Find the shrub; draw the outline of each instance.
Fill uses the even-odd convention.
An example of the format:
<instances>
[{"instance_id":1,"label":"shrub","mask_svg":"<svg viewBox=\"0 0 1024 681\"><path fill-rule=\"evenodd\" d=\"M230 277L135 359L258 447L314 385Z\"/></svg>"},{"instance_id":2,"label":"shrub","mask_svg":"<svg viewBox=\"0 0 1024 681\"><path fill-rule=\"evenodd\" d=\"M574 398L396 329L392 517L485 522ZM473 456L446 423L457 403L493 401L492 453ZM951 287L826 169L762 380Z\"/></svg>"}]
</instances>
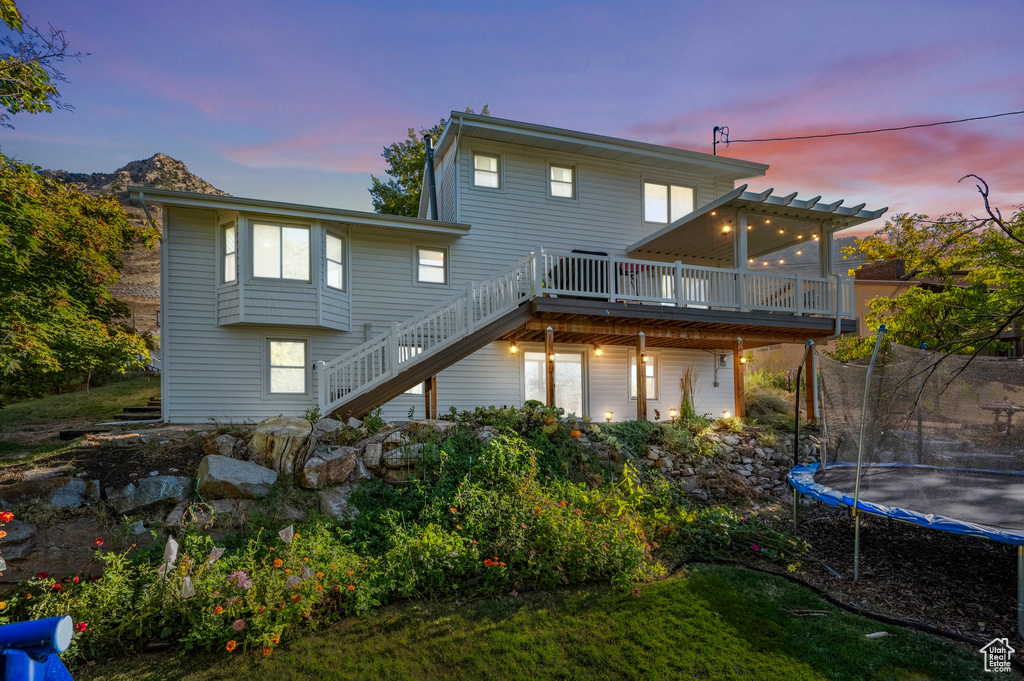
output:
<instances>
[{"instance_id":1,"label":"shrub","mask_svg":"<svg viewBox=\"0 0 1024 681\"><path fill-rule=\"evenodd\" d=\"M648 445L656 443L660 430L658 424L648 421L626 421L607 424L601 427L603 432L608 435L613 436L626 447L633 456L640 457L645 455Z\"/></svg>"}]
</instances>

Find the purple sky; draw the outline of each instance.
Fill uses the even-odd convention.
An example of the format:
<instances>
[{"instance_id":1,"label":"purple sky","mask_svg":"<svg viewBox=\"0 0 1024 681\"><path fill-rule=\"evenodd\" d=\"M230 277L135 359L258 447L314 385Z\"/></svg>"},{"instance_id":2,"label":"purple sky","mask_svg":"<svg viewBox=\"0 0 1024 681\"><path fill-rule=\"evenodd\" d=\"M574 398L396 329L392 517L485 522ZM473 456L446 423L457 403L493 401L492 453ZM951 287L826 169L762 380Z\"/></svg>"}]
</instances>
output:
<instances>
[{"instance_id":1,"label":"purple sky","mask_svg":"<svg viewBox=\"0 0 1024 681\"><path fill-rule=\"evenodd\" d=\"M608 2L426 3L230 0L149 3L18 0L31 23L65 28L74 48L92 53L80 63L68 62L62 93L76 111L14 116L15 130L0 130L0 151L40 166L81 172L108 171L160 151L182 160L199 176L236 195L369 210L369 174L384 172L380 149L412 127L429 126L455 109L488 105L495 116L709 151L712 125L729 125L734 139L892 126L1024 109L1024 53L1020 41L1024 2L865 1L612 3ZM994 202L1005 207L1024 202L1024 115L914 131L816 141L732 145L723 154L772 164L767 176L750 186L811 195L931 214L981 209L972 185L955 183L964 173L975 172L991 182Z\"/></svg>"}]
</instances>

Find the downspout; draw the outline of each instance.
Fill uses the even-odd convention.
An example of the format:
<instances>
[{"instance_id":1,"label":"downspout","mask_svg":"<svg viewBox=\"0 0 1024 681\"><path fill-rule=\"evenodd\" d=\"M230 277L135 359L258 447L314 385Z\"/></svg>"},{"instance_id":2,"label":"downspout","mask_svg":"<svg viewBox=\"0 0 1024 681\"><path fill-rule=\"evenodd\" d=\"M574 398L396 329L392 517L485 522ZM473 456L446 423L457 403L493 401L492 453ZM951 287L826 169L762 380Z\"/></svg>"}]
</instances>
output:
<instances>
[{"instance_id":1,"label":"downspout","mask_svg":"<svg viewBox=\"0 0 1024 681\"><path fill-rule=\"evenodd\" d=\"M426 152L426 160L429 190L430 208L431 206L430 214L432 220L438 220L438 210L435 173L434 158L434 151L432 138L429 135L424 137Z\"/></svg>"}]
</instances>

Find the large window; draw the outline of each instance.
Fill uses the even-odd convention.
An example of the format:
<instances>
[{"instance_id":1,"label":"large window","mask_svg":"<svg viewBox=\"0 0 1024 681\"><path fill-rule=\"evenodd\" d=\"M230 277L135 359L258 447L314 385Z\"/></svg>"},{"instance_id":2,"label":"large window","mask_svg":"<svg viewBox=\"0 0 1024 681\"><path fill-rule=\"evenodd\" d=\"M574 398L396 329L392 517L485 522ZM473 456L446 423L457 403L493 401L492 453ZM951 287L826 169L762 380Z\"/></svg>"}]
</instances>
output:
<instances>
[{"instance_id":1,"label":"large window","mask_svg":"<svg viewBox=\"0 0 1024 681\"><path fill-rule=\"evenodd\" d=\"M584 393L583 354L579 352L560 352L555 354L555 405L563 409L566 414L584 415ZM546 355L541 352L525 352L524 356L525 378L525 399L546 403L547 380Z\"/></svg>"},{"instance_id":2,"label":"large window","mask_svg":"<svg viewBox=\"0 0 1024 681\"><path fill-rule=\"evenodd\" d=\"M447 251L439 248L416 247L416 257L417 282L439 284L446 284L448 280L447 273Z\"/></svg>"},{"instance_id":3,"label":"large window","mask_svg":"<svg viewBox=\"0 0 1024 681\"><path fill-rule=\"evenodd\" d=\"M574 167L551 165L549 172L550 193L552 197L567 198L575 198Z\"/></svg>"},{"instance_id":4,"label":"large window","mask_svg":"<svg viewBox=\"0 0 1024 681\"><path fill-rule=\"evenodd\" d=\"M224 266L223 281L226 283L235 282L237 277L237 228L234 224L224 228L223 232L224 242L224 255L223 268Z\"/></svg>"},{"instance_id":5,"label":"large window","mask_svg":"<svg viewBox=\"0 0 1024 681\"><path fill-rule=\"evenodd\" d=\"M658 355L653 355L647 352L645 355L646 396L648 400L654 401L658 400ZM637 375L636 368L637 358L635 353L631 353L629 359L628 371L629 373L629 395L630 399L637 399Z\"/></svg>"},{"instance_id":6,"label":"large window","mask_svg":"<svg viewBox=\"0 0 1024 681\"><path fill-rule=\"evenodd\" d=\"M269 392L276 394L303 394L307 392L306 384L307 376L307 343L302 340L269 340Z\"/></svg>"},{"instance_id":7,"label":"large window","mask_svg":"<svg viewBox=\"0 0 1024 681\"><path fill-rule=\"evenodd\" d=\"M326 271L327 279L326 283L328 287L340 290L344 288L344 243L342 239L327 233L326 238Z\"/></svg>"},{"instance_id":8,"label":"large window","mask_svg":"<svg viewBox=\"0 0 1024 681\"><path fill-rule=\"evenodd\" d=\"M309 281L310 273L310 229L306 227L298 227L259 223L254 223L253 228L253 276L261 278L284 279Z\"/></svg>"},{"instance_id":9,"label":"large window","mask_svg":"<svg viewBox=\"0 0 1024 681\"><path fill-rule=\"evenodd\" d=\"M694 205L694 192L692 188L681 186L649 182L644 182L644 218L645 222L662 223L673 222L693 211Z\"/></svg>"},{"instance_id":10,"label":"large window","mask_svg":"<svg viewBox=\"0 0 1024 681\"><path fill-rule=\"evenodd\" d=\"M500 188L499 162L500 160L497 155L481 154L474 153L473 158L474 167L473 182L474 186L490 188Z\"/></svg>"}]
</instances>

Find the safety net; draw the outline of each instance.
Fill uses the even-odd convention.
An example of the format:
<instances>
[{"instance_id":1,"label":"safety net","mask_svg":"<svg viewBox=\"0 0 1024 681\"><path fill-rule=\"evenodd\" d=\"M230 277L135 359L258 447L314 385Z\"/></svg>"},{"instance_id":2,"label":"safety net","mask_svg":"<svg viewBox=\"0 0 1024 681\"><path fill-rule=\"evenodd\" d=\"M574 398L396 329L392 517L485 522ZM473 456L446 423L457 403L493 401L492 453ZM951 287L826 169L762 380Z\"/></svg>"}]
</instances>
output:
<instances>
[{"instance_id":1,"label":"safety net","mask_svg":"<svg viewBox=\"0 0 1024 681\"><path fill-rule=\"evenodd\" d=\"M1014 543L1024 542L1024 360L944 354L889 344L880 351L869 377L868 361L841 363L822 355L818 356L823 429L820 466L812 473L816 495L829 494L848 506L853 498L861 508L955 532L978 533Z\"/></svg>"}]
</instances>

